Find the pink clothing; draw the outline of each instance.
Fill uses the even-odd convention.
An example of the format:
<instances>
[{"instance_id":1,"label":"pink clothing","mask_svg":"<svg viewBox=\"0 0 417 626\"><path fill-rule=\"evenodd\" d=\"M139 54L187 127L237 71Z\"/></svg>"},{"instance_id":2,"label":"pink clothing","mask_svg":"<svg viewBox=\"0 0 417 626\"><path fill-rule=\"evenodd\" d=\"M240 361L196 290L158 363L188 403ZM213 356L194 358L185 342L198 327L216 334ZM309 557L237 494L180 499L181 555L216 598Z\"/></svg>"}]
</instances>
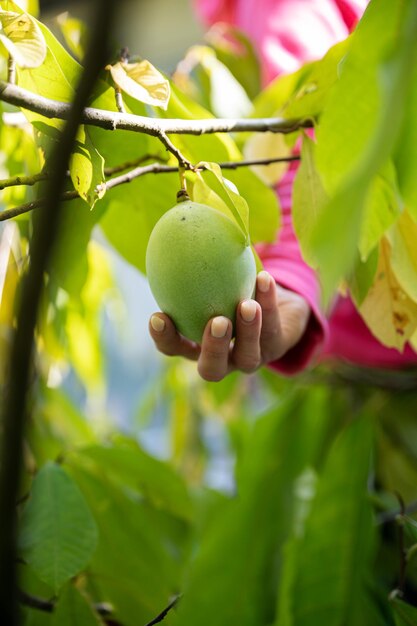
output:
<instances>
[{"instance_id":1,"label":"pink clothing","mask_svg":"<svg viewBox=\"0 0 417 626\"><path fill-rule=\"evenodd\" d=\"M312 313L306 332L300 342L283 357L271 365L283 374L294 374L305 368L319 351L322 358L335 358L369 367L398 367L417 362L417 355L408 345L402 354L396 350L386 348L373 337L349 298L338 298L328 321L319 308L319 286L313 270L303 261L291 222L292 187L298 164L292 163L287 172L276 187L282 209L282 226L277 243L260 245L257 249L265 267L279 284L302 295L310 305ZM194 0L199 13L208 24L223 21L237 26L247 34L254 44L261 60L264 85L280 74L295 71L302 63L322 57L330 47L347 36L361 16L369 0Z\"/></svg>"}]
</instances>

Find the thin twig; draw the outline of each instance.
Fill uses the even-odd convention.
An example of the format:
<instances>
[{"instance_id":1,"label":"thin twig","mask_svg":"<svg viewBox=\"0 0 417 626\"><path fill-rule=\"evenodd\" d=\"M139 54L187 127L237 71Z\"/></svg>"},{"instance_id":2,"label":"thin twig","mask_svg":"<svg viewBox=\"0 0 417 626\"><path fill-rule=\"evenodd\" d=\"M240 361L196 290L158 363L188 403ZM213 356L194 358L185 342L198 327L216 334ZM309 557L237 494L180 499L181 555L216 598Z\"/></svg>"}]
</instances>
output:
<instances>
[{"instance_id":1,"label":"thin twig","mask_svg":"<svg viewBox=\"0 0 417 626\"><path fill-rule=\"evenodd\" d=\"M146 626L154 626L154 625L163 621L166 616L171 609L174 608L179 601L181 597L181 594L178 594L163 611L152 620L148 623L147 622Z\"/></svg>"},{"instance_id":2,"label":"thin twig","mask_svg":"<svg viewBox=\"0 0 417 626\"><path fill-rule=\"evenodd\" d=\"M106 192L119 185L129 183L137 178L150 173L157 174L178 172L179 168L175 166L162 165L158 163L153 163L148 165L136 168L118 177L113 178L99 186L98 190ZM45 206L45 197L40 199L0 212L0 222L8 220L33 210ZM219 163L220 169L236 169L243 166L260 165L268 165L276 162L295 161L300 159L297 155L290 157L279 157L275 159L270 159ZM67 201L77 199L80 195L75 191L67 191L61 195L61 201ZM113 168L112 171L116 172L119 168Z\"/></svg>"},{"instance_id":3,"label":"thin twig","mask_svg":"<svg viewBox=\"0 0 417 626\"><path fill-rule=\"evenodd\" d=\"M288 134L302 128L311 128L314 124L313 119L257 118L232 119L210 118L197 120L159 119L108 111L90 107L86 107L83 111L81 118L81 123L100 127L107 130L125 130L147 134L157 137L161 131L167 134L184 134L197 135L213 133L252 132L271 132ZM67 119L70 111L70 104L49 99L4 81L0 81L0 100L19 106L48 118Z\"/></svg>"},{"instance_id":4,"label":"thin twig","mask_svg":"<svg viewBox=\"0 0 417 626\"><path fill-rule=\"evenodd\" d=\"M8 82L12 84L16 84L16 66L14 58L10 55L9 54L8 61L8 70L7 74Z\"/></svg>"},{"instance_id":5,"label":"thin twig","mask_svg":"<svg viewBox=\"0 0 417 626\"><path fill-rule=\"evenodd\" d=\"M157 134L158 138L165 147L170 152L175 156L179 163L179 165L186 169L190 170L194 170L194 168L190 161L184 157L184 156L181 152L171 141L163 130L159 130Z\"/></svg>"},{"instance_id":6,"label":"thin twig","mask_svg":"<svg viewBox=\"0 0 417 626\"><path fill-rule=\"evenodd\" d=\"M407 551L405 547L405 535L403 519L405 515L405 511L406 509L404 501L401 495L397 492L394 492L399 502L401 512L397 519L398 519L398 537L399 559L399 576L398 589L402 594L404 590L406 578L407 556Z\"/></svg>"},{"instance_id":7,"label":"thin twig","mask_svg":"<svg viewBox=\"0 0 417 626\"><path fill-rule=\"evenodd\" d=\"M146 154L136 159L125 162L113 167L104 168L104 172L105 176L111 176L120 172L125 171L140 165L146 161L153 160L158 162L165 163L167 159L156 154Z\"/></svg>"},{"instance_id":8,"label":"thin twig","mask_svg":"<svg viewBox=\"0 0 417 626\"><path fill-rule=\"evenodd\" d=\"M56 600L49 600L29 594L20 589L19 593L20 603L25 606L44 612L51 613L53 612L56 604ZM102 603L95 603L93 606L94 610L101 616L106 617L111 616L114 610L111 604L104 602Z\"/></svg>"},{"instance_id":9,"label":"thin twig","mask_svg":"<svg viewBox=\"0 0 417 626\"><path fill-rule=\"evenodd\" d=\"M125 114L126 110L124 106L123 98L121 90L119 87L115 87L115 98L116 106L119 112Z\"/></svg>"},{"instance_id":10,"label":"thin twig","mask_svg":"<svg viewBox=\"0 0 417 626\"><path fill-rule=\"evenodd\" d=\"M48 180L50 176L47 172L43 171L36 174L28 176L20 175L4 179L0 179L0 190L10 187L17 186L32 186L41 181ZM163 163L167 160L157 154L146 154L135 160L128 161L113 167L104 168L104 172L105 176L112 176L112 175L129 169L137 166L144 162L152 159ZM67 172L67 176L70 176L69 172Z\"/></svg>"}]
</instances>

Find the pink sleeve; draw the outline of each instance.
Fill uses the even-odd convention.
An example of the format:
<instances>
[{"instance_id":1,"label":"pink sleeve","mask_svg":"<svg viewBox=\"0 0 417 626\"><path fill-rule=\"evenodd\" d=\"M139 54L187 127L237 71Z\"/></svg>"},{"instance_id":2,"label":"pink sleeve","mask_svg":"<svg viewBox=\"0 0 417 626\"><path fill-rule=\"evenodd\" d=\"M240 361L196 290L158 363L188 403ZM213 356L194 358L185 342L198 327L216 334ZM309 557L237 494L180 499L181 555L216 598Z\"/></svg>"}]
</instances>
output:
<instances>
[{"instance_id":1,"label":"pink sleeve","mask_svg":"<svg viewBox=\"0 0 417 626\"><path fill-rule=\"evenodd\" d=\"M294 162L278 185L277 190L281 205L282 213L282 225L277 242L273 244L262 244L255 247L263 263L264 267L273 277L278 284L299 294L307 301L311 309L311 313L307 328L301 340L280 359L270 365L276 370L288 375L295 374L306 368L320 349L325 344L328 334L328 324L319 307L319 285L314 272L303 260L300 252L299 245L293 230L291 218L291 202L293 182L298 165Z\"/></svg>"}]
</instances>

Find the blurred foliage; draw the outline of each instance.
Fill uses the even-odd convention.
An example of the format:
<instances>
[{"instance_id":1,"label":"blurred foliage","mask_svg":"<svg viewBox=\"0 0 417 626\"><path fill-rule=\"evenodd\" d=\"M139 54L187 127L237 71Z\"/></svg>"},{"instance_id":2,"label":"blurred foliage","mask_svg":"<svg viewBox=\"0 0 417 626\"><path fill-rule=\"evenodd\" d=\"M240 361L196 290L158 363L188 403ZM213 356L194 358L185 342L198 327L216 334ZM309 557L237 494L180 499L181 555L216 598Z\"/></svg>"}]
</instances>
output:
<instances>
[{"instance_id":1,"label":"blurred foliage","mask_svg":"<svg viewBox=\"0 0 417 626\"><path fill-rule=\"evenodd\" d=\"M177 163L155 137L81 126L70 165L67 189L76 190L81 198L65 203L63 223L54 261L47 276L37 327L23 478L19 503L21 587L25 594L55 605L53 613L25 606L21 613L25 626L116 624L127 626L148 623L181 594L181 598L165 617L165 624L325 626L417 626L417 426L416 371L382 372L337 365L321 366L290 381L267 369L249 378L235 373L216 385L201 381L193 364L166 359L141 397L130 432L118 433L105 408L107 369L103 332L105 318L116 324L120 297L109 254L109 246L142 272L147 241L155 222L174 204L179 184L176 174L147 175L103 193L102 182L135 165L156 162ZM123 91L125 111L139 115L188 119L243 115L314 118L315 133L294 133L285 138L269 134L175 136L175 144L192 163L286 156L301 147L301 162L294 188L294 222L305 257L319 268L327 299L342 278L364 319L381 342L401 350L408 340L417 345L417 183L415 161L417 75L416 3L372 0L356 32L323 57L261 90L259 65L251 44L238 30L220 24L208 33L205 45L191 48L170 81L148 62L117 63L97 83L90 105L117 112L114 84ZM58 20L68 51L35 17L27 17L23 43L11 25L22 8L36 14L37 2L1 2L3 48L15 56L19 86L66 103L73 98L86 38L85 27L65 13ZM225 175L239 191L231 191L214 165L204 175L186 173L190 193L232 214L253 242L274 241L279 224L279 209L272 185L281 177L284 167L229 169ZM10 375L7 359L22 276L27 266L33 217L28 212L0 229L0 394ZM48 172L51 151L63 124L24 110L28 122L16 125L1 119L1 179ZM43 196L43 182L31 186L9 185L0 192L2 211ZM149 453L140 438L143 427L161 423L169 443L165 459ZM218 466L222 467L216 488L209 473Z\"/></svg>"}]
</instances>

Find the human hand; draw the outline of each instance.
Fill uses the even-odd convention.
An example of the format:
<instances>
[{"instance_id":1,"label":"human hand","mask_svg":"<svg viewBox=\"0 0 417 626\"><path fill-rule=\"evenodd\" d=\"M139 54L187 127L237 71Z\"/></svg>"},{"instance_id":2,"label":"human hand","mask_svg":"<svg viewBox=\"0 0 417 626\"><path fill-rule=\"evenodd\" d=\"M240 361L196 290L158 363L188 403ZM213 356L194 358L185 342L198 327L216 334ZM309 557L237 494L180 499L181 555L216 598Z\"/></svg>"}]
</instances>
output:
<instances>
[{"instance_id":1,"label":"human hand","mask_svg":"<svg viewBox=\"0 0 417 626\"><path fill-rule=\"evenodd\" d=\"M171 319L165 313L155 313L150 319L149 330L158 350L168 356L178 355L198 362L198 370L201 377L208 381L220 381L230 372L236 370L251 373L263 365L281 358L288 350L295 346L304 334L310 315L310 309L307 302L302 296L277 285L271 275L265 271L261 271L257 277L255 300L245 300L239 303L236 313L235 338L232 342L232 322L227 318L222 316L214 317L207 323L201 345L189 340L178 333Z\"/></svg>"}]
</instances>

